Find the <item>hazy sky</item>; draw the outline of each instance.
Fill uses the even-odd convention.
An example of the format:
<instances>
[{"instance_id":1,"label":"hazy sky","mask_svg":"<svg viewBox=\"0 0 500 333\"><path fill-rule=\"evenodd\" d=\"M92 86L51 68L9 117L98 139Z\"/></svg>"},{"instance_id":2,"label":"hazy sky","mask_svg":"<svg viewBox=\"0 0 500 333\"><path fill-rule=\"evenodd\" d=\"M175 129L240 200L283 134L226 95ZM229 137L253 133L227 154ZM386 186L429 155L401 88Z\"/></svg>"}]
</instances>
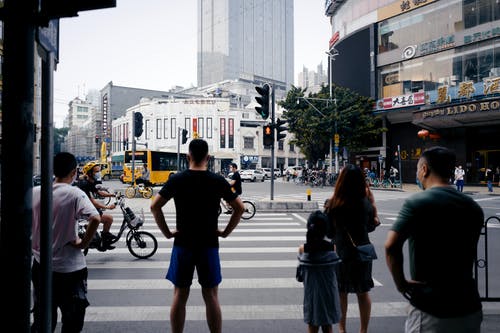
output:
<instances>
[{"instance_id":1,"label":"hazy sky","mask_svg":"<svg viewBox=\"0 0 500 333\"><path fill-rule=\"evenodd\" d=\"M69 101L78 96L83 97L89 89L102 89L110 80L115 85L166 91L176 85L188 87L197 85L197 66L196 62L197 42L197 0L117 0L117 8L82 12L78 17L61 19L60 26L59 61L54 77L54 123L60 128L67 113ZM294 82L303 66L313 69L322 61L326 68L328 42L331 29L328 18L324 14L324 0L294 0L295 22L295 60Z\"/></svg>"}]
</instances>

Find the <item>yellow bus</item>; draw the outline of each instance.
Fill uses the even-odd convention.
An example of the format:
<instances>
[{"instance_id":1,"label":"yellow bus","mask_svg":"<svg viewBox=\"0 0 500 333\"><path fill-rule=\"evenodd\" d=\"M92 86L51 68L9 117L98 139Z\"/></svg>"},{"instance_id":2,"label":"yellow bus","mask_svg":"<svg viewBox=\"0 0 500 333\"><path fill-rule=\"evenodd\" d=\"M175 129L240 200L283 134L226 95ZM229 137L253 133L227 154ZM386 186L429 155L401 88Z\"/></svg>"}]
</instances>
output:
<instances>
[{"instance_id":1,"label":"yellow bus","mask_svg":"<svg viewBox=\"0 0 500 333\"><path fill-rule=\"evenodd\" d=\"M140 178L145 165L147 166L150 172L150 182L154 185L162 185L167 181L171 174L177 172L177 153L159 151L145 150L137 150L135 153L135 179ZM123 177L122 181L125 183L132 183L132 161L133 151L125 151L124 158L123 173ZM187 169L188 166L185 154L180 154L180 170Z\"/></svg>"}]
</instances>

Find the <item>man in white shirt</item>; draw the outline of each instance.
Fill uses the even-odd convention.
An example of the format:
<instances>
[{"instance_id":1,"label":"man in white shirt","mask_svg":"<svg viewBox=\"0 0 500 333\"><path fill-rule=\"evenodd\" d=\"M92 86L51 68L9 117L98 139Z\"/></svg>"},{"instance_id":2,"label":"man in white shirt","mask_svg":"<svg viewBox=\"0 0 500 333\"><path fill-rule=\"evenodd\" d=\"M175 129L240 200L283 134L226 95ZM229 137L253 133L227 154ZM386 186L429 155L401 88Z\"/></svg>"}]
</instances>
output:
<instances>
[{"instance_id":1,"label":"man in white shirt","mask_svg":"<svg viewBox=\"0 0 500 333\"><path fill-rule=\"evenodd\" d=\"M100 215L86 194L79 188L71 185L77 175L77 165L75 157L69 153L63 152L57 154L54 158L53 209L52 234L52 279L53 283L52 292L52 332L55 328L57 323L57 309L59 308L62 314L62 332L80 332L83 327L86 308L89 304L87 298L87 269L85 257L81 250L88 246L100 223ZM32 246L33 259L32 274L32 279L34 290L34 320L31 332L37 332L41 330L40 324L41 317L39 299L40 301L40 241L41 219L40 212L41 208L40 185L33 189ZM87 232L82 240L78 236L78 218L88 219Z\"/></svg>"},{"instance_id":2,"label":"man in white shirt","mask_svg":"<svg viewBox=\"0 0 500 333\"><path fill-rule=\"evenodd\" d=\"M454 177L455 179L455 183L457 191L462 192L463 192L464 180L465 171L463 169L461 165L460 165L456 168L455 169Z\"/></svg>"}]
</instances>

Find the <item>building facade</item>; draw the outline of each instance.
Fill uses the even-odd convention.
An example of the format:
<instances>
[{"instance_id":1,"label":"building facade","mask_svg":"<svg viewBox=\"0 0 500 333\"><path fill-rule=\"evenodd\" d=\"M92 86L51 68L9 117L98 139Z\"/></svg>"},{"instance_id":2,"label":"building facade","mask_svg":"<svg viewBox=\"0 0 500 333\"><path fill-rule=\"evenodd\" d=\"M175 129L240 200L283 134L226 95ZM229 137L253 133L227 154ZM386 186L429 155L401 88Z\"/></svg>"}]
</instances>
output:
<instances>
[{"instance_id":1,"label":"building facade","mask_svg":"<svg viewBox=\"0 0 500 333\"><path fill-rule=\"evenodd\" d=\"M293 12L293 0L275 0L271 1L259 0L198 0L198 86L202 87L208 85L227 80L235 80L239 79L254 80L254 76L278 82L281 90L287 90L293 83L294 53Z\"/></svg>"},{"instance_id":2,"label":"building facade","mask_svg":"<svg viewBox=\"0 0 500 333\"><path fill-rule=\"evenodd\" d=\"M414 181L416 162L424 148L434 145L443 145L456 151L458 161L466 170L466 182L475 183L484 181L484 169L488 167L494 170L500 166L500 3L496 0L424 0L420 1L394 0L380 1L350 0L346 1L326 1L325 12L331 19L332 27L331 50L337 51L338 55L332 65L333 82L353 89L376 100L376 110L381 115L388 130L384 137L380 154L383 158L383 167L387 169L401 160L403 181ZM360 164L373 164L377 157L372 156L361 160Z\"/></svg>"},{"instance_id":3,"label":"building facade","mask_svg":"<svg viewBox=\"0 0 500 333\"><path fill-rule=\"evenodd\" d=\"M263 145L262 120L258 119L254 107L250 105L242 106L237 103L233 103L234 99L226 97L199 97L187 98L143 98L140 103L129 108L125 115L112 122L112 135L114 139L112 146L112 163L117 164L123 161L124 150L132 148L133 113L140 112L143 116L143 134L137 138L137 149L147 149L176 153L187 153L189 141L194 137L199 137L207 141L210 155L215 158L215 172L227 172L229 163L235 162L243 169L261 167L271 167L271 150ZM276 143L276 168L282 170L288 166L293 166L303 162L302 156L294 145L289 143L291 137ZM182 129L186 129L188 133L188 144L180 144L180 134Z\"/></svg>"},{"instance_id":4,"label":"building facade","mask_svg":"<svg viewBox=\"0 0 500 333\"><path fill-rule=\"evenodd\" d=\"M297 82L297 86L309 89L307 90L312 93L317 93L321 88L324 84L328 84L328 77L323 67L323 63L320 63L317 67L316 71L310 70L304 66L302 71L298 73Z\"/></svg>"}]
</instances>

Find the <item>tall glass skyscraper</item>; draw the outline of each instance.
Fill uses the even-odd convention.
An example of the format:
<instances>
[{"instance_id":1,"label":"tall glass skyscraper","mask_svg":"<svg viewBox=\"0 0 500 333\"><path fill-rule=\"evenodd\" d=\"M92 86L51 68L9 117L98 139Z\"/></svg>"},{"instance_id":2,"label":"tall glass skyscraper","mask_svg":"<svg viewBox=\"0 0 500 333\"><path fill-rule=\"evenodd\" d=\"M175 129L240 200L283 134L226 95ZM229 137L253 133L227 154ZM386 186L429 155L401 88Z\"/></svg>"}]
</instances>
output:
<instances>
[{"instance_id":1,"label":"tall glass skyscraper","mask_svg":"<svg viewBox=\"0 0 500 333\"><path fill-rule=\"evenodd\" d=\"M293 22L293 0L198 0L198 83L200 87L227 80L240 79L254 81L272 81L287 90L293 82L294 54L293 41L294 37Z\"/></svg>"}]
</instances>

